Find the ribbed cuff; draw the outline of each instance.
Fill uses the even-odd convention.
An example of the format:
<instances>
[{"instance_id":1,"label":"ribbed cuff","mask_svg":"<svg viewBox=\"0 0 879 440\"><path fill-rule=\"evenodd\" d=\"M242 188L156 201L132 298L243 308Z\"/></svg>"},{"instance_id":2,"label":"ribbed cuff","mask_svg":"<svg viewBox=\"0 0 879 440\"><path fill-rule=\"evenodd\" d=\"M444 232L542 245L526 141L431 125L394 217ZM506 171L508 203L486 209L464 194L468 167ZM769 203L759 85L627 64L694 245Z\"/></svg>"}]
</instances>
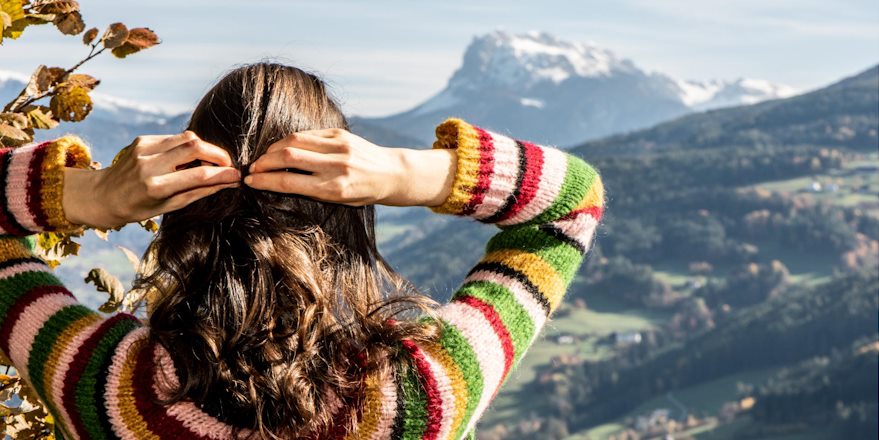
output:
<instances>
[{"instance_id":1,"label":"ribbed cuff","mask_svg":"<svg viewBox=\"0 0 879 440\"><path fill-rule=\"evenodd\" d=\"M457 149L457 167L451 193L442 205L431 207L434 212L458 215L468 215L474 208L474 197L484 193L487 189L484 183L492 170L491 164L485 162L493 160L491 156L482 151L480 137L480 130L462 120L452 118L445 121L436 127L436 140L433 145L433 149Z\"/></svg>"},{"instance_id":2,"label":"ribbed cuff","mask_svg":"<svg viewBox=\"0 0 879 440\"><path fill-rule=\"evenodd\" d=\"M64 167L87 168L91 162L88 147L76 136L66 136L56 140L23 147L0 153L0 163L3 173L0 203L3 208L0 213L0 234L21 236L41 232L74 230L80 227L67 221L63 208Z\"/></svg>"}]
</instances>

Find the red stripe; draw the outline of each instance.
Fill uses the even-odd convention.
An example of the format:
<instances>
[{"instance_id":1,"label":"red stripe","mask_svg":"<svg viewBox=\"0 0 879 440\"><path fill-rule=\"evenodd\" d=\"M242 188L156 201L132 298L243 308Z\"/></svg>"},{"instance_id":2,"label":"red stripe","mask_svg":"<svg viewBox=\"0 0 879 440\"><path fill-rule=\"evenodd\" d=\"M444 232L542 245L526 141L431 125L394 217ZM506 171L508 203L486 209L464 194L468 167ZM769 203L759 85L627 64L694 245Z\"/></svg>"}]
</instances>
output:
<instances>
[{"instance_id":1,"label":"red stripe","mask_svg":"<svg viewBox=\"0 0 879 440\"><path fill-rule=\"evenodd\" d=\"M514 348L510 334L496 310L489 304L480 299L470 296L455 297L455 301L467 304L481 312L492 327L500 340L504 351L505 367L503 376L505 377L510 370L512 366L514 358ZM481 347L473 347L478 350Z\"/></svg>"},{"instance_id":2,"label":"red stripe","mask_svg":"<svg viewBox=\"0 0 879 440\"><path fill-rule=\"evenodd\" d=\"M575 218L579 215L584 214L590 215L597 220L600 220L603 214L603 207L594 206L594 207L583 208L572 211L559 219L559 221L570 220Z\"/></svg>"},{"instance_id":3,"label":"red stripe","mask_svg":"<svg viewBox=\"0 0 879 440\"><path fill-rule=\"evenodd\" d=\"M113 328L116 323L125 319L135 319L131 315L123 314L116 314L101 323L94 333L87 338L79 347L65 374L62 389L63 396L61 406L67 411L71 418L74 432L85 438L87 434L76 403L76 397L75 393L77 384L81 378L93 352L109 330Z\"/></svg>"},{"instance_id":4,"label":"red stripe","mask_svg":"<svg viewBox=\"0 0 879 440\"><path fill-rule=\"evenodd\" d=\"M479 149L480 154L479 161L479 166L477 183L471 192L471 198L469 202L462 211L462 215L471 215L479 205L483 202L485 194L489 190L494 166L494 142L490 133L476 126L471 126L478 132L480 144Z\"/></svg>"},{"instance_id":5,"label":"red stripe","mask_svg":"<svg viewBox=\"0 0 879 440\"><path fill-rule=\"evenodd\" d=\"M429 364L420 348L415 343L410 340L403 340L402 344L411 354L420 375L422 384L425 390L427 397L427 422L425 430L422 435L422 440L436 440L438 436L441 425L443 413L442 399L439 392L438 385Z\"/></svg>"},{"instance_id":6,"label":"red stripe","mask_svg":"<svg viewBox=\"0 0 879 440\"><path fill-rule=\"evenodd\" d=\"M133 383L133 395L136 409L142 419L146 422L148 430L162 438L187 439L209 439L209 437L201 436L187 428L180 420L168 414L165 407L156 403L159 398L153 386L155 382L154 374L164 374L156 368L154 355L157 345L151 342L142 346L136 357L135 372Z\"/></svg>"},{"instance_id":7,"label":"red stripe","mask_svg":"<svg viewBox=\"0 0 879 440\"><path fill-rule=\"evenodd\" d=\"M542 149L534 144L529 142L520 141L524 148L523 148L526 160L526 166L517 197L514 204L510 208L498 221L502 221L511 218L521 211L535 196L538 190L540 180L542 176L544 158Z\"/></svg>"},{"instance_id":8,"label":"red stripe","mask_svg":"<svg viewBox=\"0 0 879 440\"><path fill-rule=\"evenodd\" d=\"M10 345L11 332L16 322L27 307L40 298L47 295L58 293L63 293L72 298L74 296L62 286L53 285L51 286L41 286L33 288L15 300L15 302L8 310L0 326L0 347L5 353L9 353Z\"/></svg>"},{"instance_id":9,"label":"red stripe","mask_svg":"<svg viewBox=\"0 0 879 440\"><path fill-rule=\"evenodd\" d=\"M42 205L42 197L41 193L42 181L42 164L47 154L47 142L36 147L33 155L31 161L28 166L28 176L27 201L26 206L33 216L36 224L40 226L43 230L49 230L50 226L48 222L48 217Z\"/></svg>"}]
</instances>

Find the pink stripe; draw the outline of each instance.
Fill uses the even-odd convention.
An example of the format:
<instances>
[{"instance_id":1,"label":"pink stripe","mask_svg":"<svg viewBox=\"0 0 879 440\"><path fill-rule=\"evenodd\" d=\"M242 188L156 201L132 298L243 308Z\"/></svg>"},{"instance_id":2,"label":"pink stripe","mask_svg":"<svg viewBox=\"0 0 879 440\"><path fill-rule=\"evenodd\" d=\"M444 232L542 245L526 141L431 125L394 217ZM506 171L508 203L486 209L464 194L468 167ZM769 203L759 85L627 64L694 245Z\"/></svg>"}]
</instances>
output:
<instances>
[{"instance_id":1,"label":"pink stripe","mask_svg":"<svg viewBox=\"0 0 879 440\"><path fill-rule=\"evenodd\" d=\"M135 363L136 353L129 353L133 344L138 343L147 339L149 332L148 327L142 327L129 332L120 342L117 346L113 356L109 371L105 393L107 405L107 412L112 429L117 436L124 440L138 440L136 434L123 422L119 396L122 371L126 363Z\"/></svg>"},{"instance_id":2,"label":"pink stripe","mask_svg":"<svg viewBox=\"0 0 879 440\"><path fill-rule=\"evenodd\" d=\"M62 309L78 303L68 293L55 293L41 297L26 307L14 325L10 334L10 358L15 365L26 366L30 352L33 348L34 341L39 331L50 317ZM28 372L21 370L26 379L30 380Z\"/></svg>"},{"instance_id":3,"label":"pink stripe","mask_svg":"<svg viewBox=\"0 0 879 440\"><path fill-rule=\"evenodd\" d=\"M567 169L567 154L554 148L543 148L543 164L536 194L526 206L512 217L497 223L501 225L510 225L526 222L538 216L552 205L564 185Z\"/></svg>"},{"instance_id":4,"label":"pink stripe","mask_svg":"<svg viewBox=\"0 0 879 440\"><path fill-rule=\"evenodd\" d=\"M432 374L437 384L437 390L440 395L443 410L442 413L441 426L438 433L437 439L447 439L451 434L452 426L457 413L457 405L452 386L452 381L444 367L433 357L426 351L418 347L418 350L421 354L423 358L428 364Z\"/></svg>"},{"instance_id":5,"label":"pink stripe","mask_svg":"<svg viewBox=\"0 0 879 440\"><path fill-rule=\"evenodd\" d=\"M86 339L88 339L101 325L104 319L100 319L91 325L86 327L80 332L74 336L67 347L64 347L60 354L58 364L59 368L55 371L51 373L51 385L52 394L51 399L60 415L64 426L69 427L74 426L72 419L67 410L61 403L64 397L63 388L64 379L68 369L64 367L70 365ZM79 438L78 432L70 432L75 438Z\"/></svg>"},{"instance_id":6,"label":"pink stripe","mask_svg":"<svg viewBox=\"0 0 879 440\"><path fill-rule=\"evenodd\" d=\"M0 279L6 279L25 272L48 272L49 268L44 263L32 262L27 262L14 265L0 270Z\"/></svg>"},{"instance_id":7,"label":"pink stripe","mask_svg":"<svg viewBox=\"0 0 879 440\"><path fill-rule=\"evenodd\" d=\"M382 395L381 402L381 416L376 430L369 440L384 440L390 438L392 434L393 425L397 414L397 390L396 383L392 380L386 380L382 382L380 390Z\"/></svg>"},{"instance_id":8,"label":"pink stripe","mask_svg":"<svg viewBox=\"0 0 879 440\"><path fill-rule=\"evenodd\" d=\"M455 327L464 337L475 353L483 378L483 388L479 403L468 424L466 432L470 431L487 407L495 391L501 383L505 366L505 356L503 346L494 329L486 319L484 314L468 304L453 301L438 309L437 316Z\"/></svg>"},{"instance_id":9,"label":"pink stripe","mask_svg":"<svg viewBox=\"0 0 879 440\"><path fill-rule=\"evenodd\" d=\"M473 217L477 219L487 218L496 213L505 203L507 199L515 190L519 165L519 149L514 140L508 137L487 131L493 137L494 153L494 172L490 180L490 187L486 192L482 202L475 210Z\"/></svg>"},{"instance_id":10,"label":"pink stripe","mask_svg":"<svg viewBox=\"0 0 879 440\"><path fill-rule=\"evenodd\" d=\"M593 236L599 221L591 215L586 213L582 213L570 219L554 221L552 224L567 236L575 240L588 250L590 248Z\"/></svg>"},{"instance_id":11,"label":"pink stripe","mask_svg":"<svg viewBox=\"0 0 879 440\"><path fill-rule=\"evenodd\" d=\"M43 229L37 225L35 215L31 211L28 205L28 191L30 184L28 176L32 160L38 145L34 145L16 149L10 156L10 162L6 179L7 208L12 214L17 222L26 228L32 231L37 231ZM42 201L35 201L39 204Z\"/></svg>"},{"instance_id":12,"label":"pink stripe","mask_svg":"<svg viewBox=\"0 0 879 440\"><path fill-rule=\"evenodd\" d=\"M188 429L199 436L211 438L217 440L224 440L232 437L232 427L205 413L191 401L181 401L165 408L166 414L177 419ZM155 362L157 367L154 376L153 389L160 398L167 398L169 391L179 386L176 370L168 353L162 346L157 344L155 352ZM250 429L242 429L241 434L246 438L253 434Z\"/></svg>"},{"instance_id":13,"label":"pink stripe","mask_svg":"<svg viewBox=\"0 0 879 440\"><path fill-rule=\"evenodd\" d=\"M516 300L524 309L531 319L535 327L535 335L542 328L546 321L546 315L544 309L528 291L521 282L511 277L489 271L480 270L467 277L464 282L477 281L488 281L502 286L512 292Z\"/></svg>"}]
</instances>

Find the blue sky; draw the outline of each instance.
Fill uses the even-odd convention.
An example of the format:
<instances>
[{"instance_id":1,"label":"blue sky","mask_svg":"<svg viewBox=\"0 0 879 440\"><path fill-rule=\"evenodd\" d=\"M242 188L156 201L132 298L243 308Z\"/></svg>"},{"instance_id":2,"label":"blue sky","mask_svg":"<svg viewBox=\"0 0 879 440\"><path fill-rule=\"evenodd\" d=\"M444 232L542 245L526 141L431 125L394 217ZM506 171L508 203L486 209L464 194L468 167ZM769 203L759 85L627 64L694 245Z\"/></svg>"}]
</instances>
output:
<instances>
[{"instance_id":1,"label":"blue sky","mask_svg":"<svg viewBox=\"0 0 879 440\"><path fill-rule=\"evenodd\" d=\"M459 64L464 50L473 36L501 28L509 32L546 31L568 40L590 40L636 62L639 66L685 79L755 77L788 84L801 89L815 88L879 62L879 0L641 0L443 1L318 1L80 0L87 24L101 28L114 21L153 28L162 38L164 44L123 61L101 56L83 69L103 79L100 92L181 111L192 106L215 79L234 65L266 58L279 59L323 74L349 114L382 115L408 109L440 90ZM78 37L64 37L49 27L28 29L23 40L6 42L0 49L0 69L26 73L39 63L69 66L86 53Z\"/></svg>"}]
</instances>

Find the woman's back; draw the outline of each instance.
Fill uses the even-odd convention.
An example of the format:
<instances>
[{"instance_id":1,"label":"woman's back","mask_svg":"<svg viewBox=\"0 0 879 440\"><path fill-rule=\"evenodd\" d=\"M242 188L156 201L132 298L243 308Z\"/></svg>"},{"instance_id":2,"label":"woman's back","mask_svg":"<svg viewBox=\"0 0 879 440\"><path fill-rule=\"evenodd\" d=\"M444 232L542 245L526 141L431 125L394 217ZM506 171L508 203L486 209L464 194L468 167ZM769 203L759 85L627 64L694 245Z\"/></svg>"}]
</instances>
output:
<instances>
[{"instance_id":1,"label":"woman's back","mask_svg":"<svg viewBox=\"0 0 879 440\"><path fill-rule=\"evenodd\" d=\"M167 214L151 251L156 267L139 282L151 290L148 325L129 315L100 316L77 303L19 239L0 238L0 346L45 400L70 438L222 438L243 437L409 439L458 439L470 433L512 368L524 354L563 295L589 247L602 212L604 190L595 171L579 159L557 150L519 141L451 119L438 127L435 148L456 150L457 164L448 198L433 210L498 224L502 230L488 242L486 252L447 305L434 309L384 264L375 247L372 206L354 207L245 187L225 190ZM243 68L224 79L204 98L189 127L203 139L226 148L237 166L244 168L266 152L267 147L290 133L311 129L345 128L343 118L318 79L290 67L262 64ZM3 153L3 163L27 164L3 174L7 187L20 181L38 190L58 180L58 164L86 164L84 147L68 139ZM47 198L23 208L7 200L0 227L5 235L74 227ZM341 131L325 131L328 140L297 141L302 148L332 141L350 151L332 153L350 162L355 138ZM46 227L20 219L44 212ZM7 227L10 219L33 227ZM305 165L296 173L310 174Z\"/></svg>"}]
</instances>

